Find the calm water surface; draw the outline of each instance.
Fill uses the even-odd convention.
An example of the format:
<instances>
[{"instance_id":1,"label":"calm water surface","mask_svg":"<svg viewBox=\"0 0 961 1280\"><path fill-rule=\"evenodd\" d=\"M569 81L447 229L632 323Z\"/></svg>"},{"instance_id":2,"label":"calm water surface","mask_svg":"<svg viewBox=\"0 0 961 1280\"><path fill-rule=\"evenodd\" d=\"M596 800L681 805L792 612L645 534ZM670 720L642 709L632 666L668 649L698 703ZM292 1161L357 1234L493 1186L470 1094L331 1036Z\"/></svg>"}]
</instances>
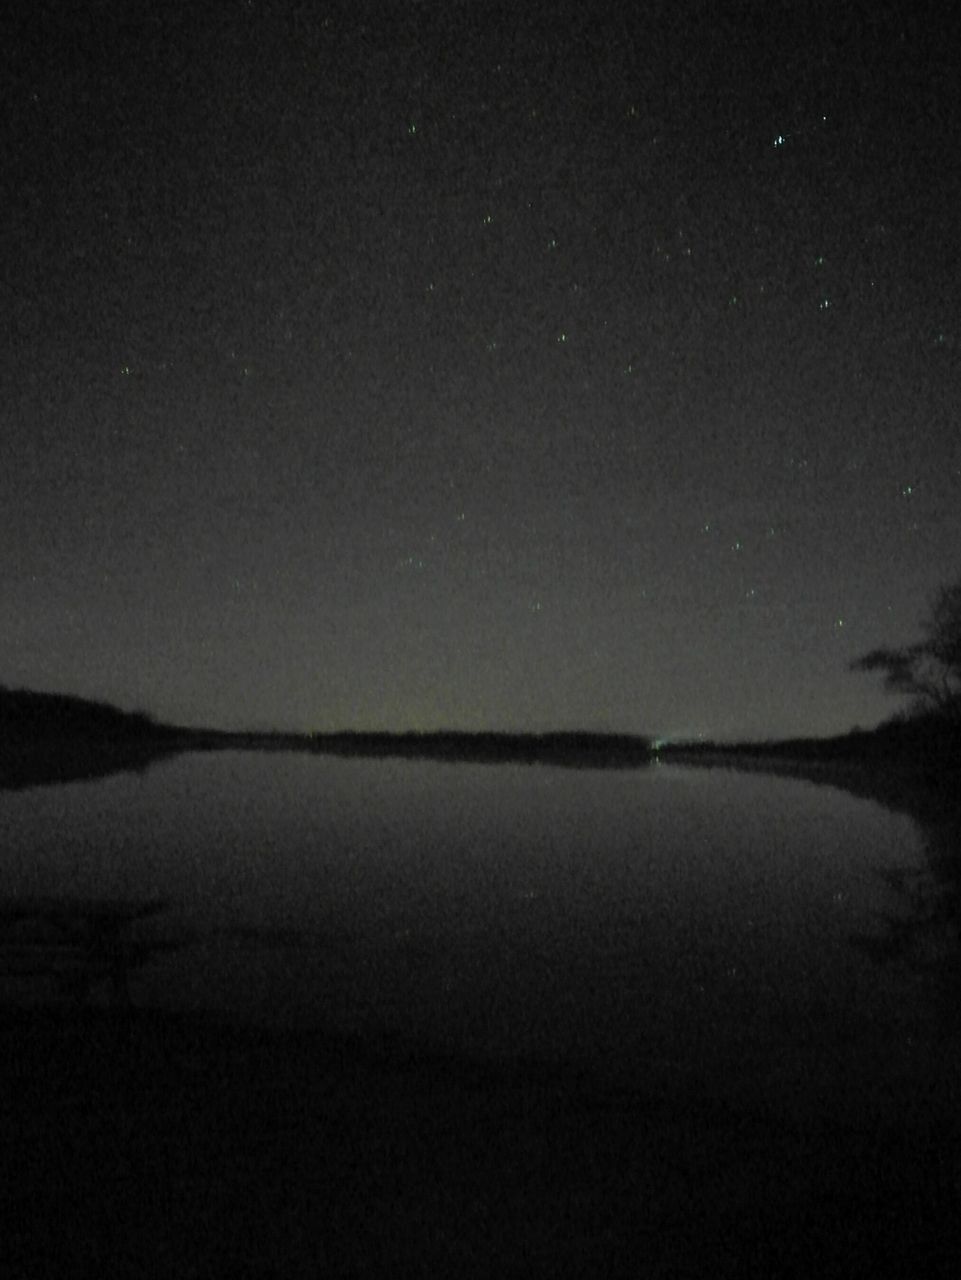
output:
<instances>
[{"instance_id":1,"label":"calm water surface","mask_svg":"<svg viewBox=\"0 0 961 1280\"><path fill-rule=\"evenodd\" d=\"M325 758L293 754L222 753L183 756L136 775L0 795L1 898L162 899L164 911L136 928L159 948L129 980L135 1004L207 1010L250 1021L398 1035L421 1047L502 1059L525 1057L576 1068L618 1085L711 1089L734 1096L766 1094L781 1105L900 1105L901 1092L923 1075L929 1097L941 1087L943 1030L928 976L907 962L875 963L851 937L883 933L883 919L905 910L886 873L918 870L924 863L922 836L911 820L829 788L760 776L662 766L618 772ZM41 980L2 978L6 999L45 1000Z\"/></svg>"}]
</instances>

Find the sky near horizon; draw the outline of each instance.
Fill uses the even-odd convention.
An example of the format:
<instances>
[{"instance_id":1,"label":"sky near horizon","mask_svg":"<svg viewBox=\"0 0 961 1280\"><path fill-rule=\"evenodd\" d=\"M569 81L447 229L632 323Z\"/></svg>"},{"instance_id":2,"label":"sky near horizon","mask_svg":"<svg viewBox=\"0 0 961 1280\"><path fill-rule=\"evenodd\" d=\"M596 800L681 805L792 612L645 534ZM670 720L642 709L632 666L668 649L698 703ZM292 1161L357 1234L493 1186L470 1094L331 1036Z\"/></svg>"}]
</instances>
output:
<instances>
[{"instance_id":1,"label":"sky near horizon","mask_svg":"<svg viewBox=\"0 0 961 1280\"><path fill-rule=\"evenodd\" d=\"M868 648L911 640L934 588L961 573L959 89L951 32L926 26L910 4L478 3L284 3L257 0L157 6L105 0L91 5L31 4L0 20L4 200L0 204L0 297L7 322L0 362L0 682L105 699L182 723L296 729L587 729L714 737L825 733L873 723L897 708L873 677L846 670Z\"/></svg>"}]
</instances>

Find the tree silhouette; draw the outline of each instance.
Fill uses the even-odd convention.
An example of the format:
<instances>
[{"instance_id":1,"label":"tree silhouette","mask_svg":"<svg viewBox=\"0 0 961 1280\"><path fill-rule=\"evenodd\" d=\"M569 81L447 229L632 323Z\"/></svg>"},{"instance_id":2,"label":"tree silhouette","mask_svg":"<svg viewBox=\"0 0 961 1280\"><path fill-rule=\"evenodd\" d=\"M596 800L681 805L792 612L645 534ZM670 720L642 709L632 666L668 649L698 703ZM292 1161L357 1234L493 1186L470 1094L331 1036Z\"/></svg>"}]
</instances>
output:
<instances>
[{"instance_id":1,"label":"tree silhouette","mask_svg":"<svg viewBox=\"0 0 961 1280\"><path fill-rule=\"evenodd\" d=\"M936 593L922 622L923 639L912 645L899 648L878 648L851 662L851 670L884 672L884 687L891 692L910 695L917 711L934 714L961 723L961 576L954 583L941 587Z\"/></svg>"}]
</instances>

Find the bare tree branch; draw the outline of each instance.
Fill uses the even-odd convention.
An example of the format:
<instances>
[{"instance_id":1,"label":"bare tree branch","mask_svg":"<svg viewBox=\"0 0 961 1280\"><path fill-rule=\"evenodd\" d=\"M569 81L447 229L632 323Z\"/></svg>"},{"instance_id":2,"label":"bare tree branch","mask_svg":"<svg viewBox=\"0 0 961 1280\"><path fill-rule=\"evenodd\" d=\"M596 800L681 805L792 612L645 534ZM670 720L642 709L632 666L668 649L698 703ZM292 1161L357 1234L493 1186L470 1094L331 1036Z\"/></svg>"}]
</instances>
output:
<instances>
[{"instance_id":1,"label":"bare tree branch","mask_svg":"<svg viewBox=\"0 0 961 1280\"><path fill-rule=\"evenodd\" d=\"M850 670L883 673L884 687L889 692L912 696L920 710L935 713L946 718L961 720L961 578L956 582L943 587L937 592L922 623L923 639L915 644L896 648L877 648L850 662Z\"/></svg>"}]
</instances>

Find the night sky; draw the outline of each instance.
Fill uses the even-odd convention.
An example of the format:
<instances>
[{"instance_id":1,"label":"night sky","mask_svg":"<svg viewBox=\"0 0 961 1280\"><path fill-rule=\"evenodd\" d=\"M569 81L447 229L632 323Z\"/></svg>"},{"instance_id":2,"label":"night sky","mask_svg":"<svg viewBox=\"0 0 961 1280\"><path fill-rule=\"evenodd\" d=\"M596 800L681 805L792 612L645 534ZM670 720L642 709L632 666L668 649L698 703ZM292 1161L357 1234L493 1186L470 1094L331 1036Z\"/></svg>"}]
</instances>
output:
<instances>
[{"instance_id":1,"label":"night sky","mask_svg":"<svg viewBox=\"0 0 961 1280\"><path fill-rule=\"evenodd\" d=\"M103 698L183 723L300 729L587 729L726 736L825 733L873 723L897 708L873 678L846 669L866 649L913 639L931 591L961 571L961 330L959 316L961 176L957 45L907 4L498 3L92 3L19 6L0 23L2 190L0 205L0 682Z\"/></svg>"}]
</instances>

